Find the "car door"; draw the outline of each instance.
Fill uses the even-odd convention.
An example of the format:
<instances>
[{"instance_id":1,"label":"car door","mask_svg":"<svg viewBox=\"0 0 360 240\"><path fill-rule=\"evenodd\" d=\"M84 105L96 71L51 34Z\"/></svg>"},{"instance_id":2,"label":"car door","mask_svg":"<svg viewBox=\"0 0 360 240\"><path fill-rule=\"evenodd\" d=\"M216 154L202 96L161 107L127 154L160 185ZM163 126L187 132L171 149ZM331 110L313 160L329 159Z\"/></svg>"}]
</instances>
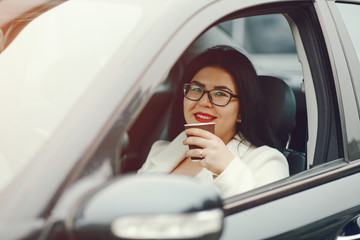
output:
<instances>
[{"instance_id":1,"label":"car door","mask_svg":"<svg viewBox=\"0 0 360 240\"><path fill-rule=\"evenodd\" d=\"M337 22L337 29L331 17L338 12L335 2L316 1L312 3L304 3L291 2L259 6L255 14L268 14L280 12L287 16L292 29L299 59L302 64L304 79L308 120L307 159L309 169L284 181L251 193L225 200L224 208L227 215L225 219L225 228L221 239L232 239L236 236L245 239L335 239L339 236L355 235L359 233L356 223L360 208L359 203L359 196L355 189L360 176L359 172L359 118L359 114L355 89L358 83L355 79L357 75L352 73L351 65L358 70L358 61L356 57L349 55L354 52L352 45L356 46L356 42L345 44L349 34L344 30L344 26ZM311 97L311 82L315 95ZM248 15L254 9L247 9ZM316 104L316 110L310 105ZM295 13L302 12L301 17Z\"/></svg>"},{"instance_id":2,"label":"car door","mask_svg":"<svg viewBox=\"0 0 360 240\"><path fill-rule=\"evenodd\" d=\"M360 179L360 164L356 155L360 151L356 147L351 154L349 150L360 138L358 131L359 127L358 110L348 60L344 55L344 50L339 31L335 26L330 8L332 2L320 1L230 1L222 0L208 5L188 19L165 46L143 78L150 80L151 73L159 66L170 66L168 61L173 62L193 43L204 35L200 35L219 24L227 24L233 20L258 16L279 15L285 19L291 31L296 49L296 55L301 65L301 76L304 81L300 81L299 86L304 92L306 113L306 117L299 120L298 124L305 123L305 127L299 128L303 133L304 147L295 146L306 153L306 170L289 178L240 195L225 199L223 203L225 218L223 233L220 239L334 239L339 236L348 234L346 228L352 225L360 213L359 194L355 186ZM156 133L160 139L163 133ZM168 75L173 75L170 69Z\"/></svg>"},{"instance_id":3,"label":"car door","mask_svg":"<svg viewBox=\"0 0 360 240\"><path fill-rule=\"evenodd\" d=\"M344 53L344 46L341 42L342 35L335 26L330 8L332 2L320 1L242 1L223 1L213 3L192 17L174 36L171 43L164 48L163 55L174 46L183 46L178 39L187 44L201 33L221 24L227 25L230 21L258 16L280 15L286 20L291 32L296 49L296 55L301 65L301 77L305 80L299 84L305 96L306 118L299 121L307 121L301 131L305 132L303 150L306 154L307 167L305 171L273 184L224 200L225 223L221 239L332 239L347 235L347 226L353 227L360 212L359 192L355 191L357 183L360 179L360 164L356 156L359 152L358 143L360 136L358 132L359 128L358 109L351 74L351 67Z\"/></svg>"},{"instance_id":4,"label":"car door","mask_svg":"<svg viewBox=\"0 0 360 240\"><path fill-rule=\"evenodd\" d=\"M360 194L356 189L360 178L359 147L359 111L356 96L359 92L354 74L359 65L353 64L347 56L352 50L347 44L348 39L342 23L332 20L343 17L338 14L336 2L322 1L249 1L223 0L211 2L202 1L191 14L184 8L170 9L154 31L149 31L145 42L138 39L140 49L132 59L131 66L138 70L136 76L123 74L119 78L133 79L137 84L124 104L113 101L97 101L97 110L101 109L100 103L109 103L107 110L108 120L104 116L102 122L96 125L101 133L94 131L86 146L91 145L74 169L68 171L69 177L60 189L51 189L58 194L47 205L43 216L46 222L36 222L36 228L46 227L41 233L41 238L66 239L73 211L79 201L86 199L87 191L107 179L102 173L102 168L107 175L109 159L113 160L132 148L139 152L148 150L142 144L143 149L131 146L133 138L131 128L135 126L142 115L149 121L150 114L142 114L147 108L143 108L151 96L161 96L159 101L167 109L166 101L171 100L173 87L164 77L175 75L172 68L174 63L181 60L188 47L206 31L213 27L226 27L229 21L247 19L251 17L275 15L280 16L289 27L296 50L296 56L301 64L301 74L295 76L299 89L304 91L306 115L297 124L306 123L300 130L304 133L294 148L306 154L307 170L283 180L222 201L225 218L223 233L220 239L333 239L341 235L349 235L347 229L353 227L360 212ZM167 112L164 111L162 120L150 125L154 139L163 137L167 122ZM119 174L124 159L120 158L121 162L112 161L111 170ZM81 135L77 130L76 137L72 136L72 143L89 135ZM146 197L138 193L143 207L147 202ZM146 61L138 61L146 51ZM130 172L135 171L139 164L130 167ZM111 96L116 99L116 91L111 89ZM145 161L144 156L140 156L140 161ZM115 206L106 206L111 211ZM113 75L114 82L120 81ZM167 193L156 198L162 199ZM102 77L108 76L104 70ZM43 203L38 209L44 209ZM279 73L284 77L284 70ZM290 76L288 82L293 83ZM188 15L180 14L187 11ZM151 140L138 138L142 141ZM122 106L109 107L118 104ZM89 172L99 176L99 179ZM71 162L75 165L76 159ZM256 24L251 28L257 28Z\"/></svg>"}]
</instances>

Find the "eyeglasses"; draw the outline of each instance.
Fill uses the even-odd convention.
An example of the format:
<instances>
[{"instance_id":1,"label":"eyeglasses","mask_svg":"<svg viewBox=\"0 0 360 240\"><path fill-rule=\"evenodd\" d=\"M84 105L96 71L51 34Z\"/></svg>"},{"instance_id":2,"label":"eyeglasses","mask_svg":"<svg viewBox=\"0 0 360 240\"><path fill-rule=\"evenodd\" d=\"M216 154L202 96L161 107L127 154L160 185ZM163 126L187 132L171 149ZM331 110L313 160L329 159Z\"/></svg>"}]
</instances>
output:
<instances>
[{"instance_id":1,"label":"eyeglasses","mask_svg":"<svg viewBox=\"0 0 360 240\"><path fill-rule=\"evenodd\" d=\"M199 101L206 92L211 103L217 106L225 106L230 102L232 98L236 98L239 99L239 96L233 94L225 90L215 89L208 91L201 87L195 84L191 83L186 83L188 84L184 84L184 89L183 87L185 99L186 98L193 101Z\"/></svg>"}]
</instances>

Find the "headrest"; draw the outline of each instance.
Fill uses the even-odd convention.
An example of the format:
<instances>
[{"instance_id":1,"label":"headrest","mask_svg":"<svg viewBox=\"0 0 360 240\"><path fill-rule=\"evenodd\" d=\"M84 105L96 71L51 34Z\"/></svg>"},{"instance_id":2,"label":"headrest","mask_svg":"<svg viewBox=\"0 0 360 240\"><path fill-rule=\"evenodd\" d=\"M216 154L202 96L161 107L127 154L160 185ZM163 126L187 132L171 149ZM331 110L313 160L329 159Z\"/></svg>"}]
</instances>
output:
<instances>
[{"instance_id":1,"label":"headrest","mask_svg":"<svg viewBox=\"0 0 360 240\"><path fill-rule=\"evenodd\" d=\"M282 80L278 78L270 76L259 76L260 82L262 86L264 94L265 108L266 108L270 123L278 137L280 141L282 147L285 148L290 134L294 128L296 123L296 102L294 94L291 88Z\"/></svg>"}]
</instances>

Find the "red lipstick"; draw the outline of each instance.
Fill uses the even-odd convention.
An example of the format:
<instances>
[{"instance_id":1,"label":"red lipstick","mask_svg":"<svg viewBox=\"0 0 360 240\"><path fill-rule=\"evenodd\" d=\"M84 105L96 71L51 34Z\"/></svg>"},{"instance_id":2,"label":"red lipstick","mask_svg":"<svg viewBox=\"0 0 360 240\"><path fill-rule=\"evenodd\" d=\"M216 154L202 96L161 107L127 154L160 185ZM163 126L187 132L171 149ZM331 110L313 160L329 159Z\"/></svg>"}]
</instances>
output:
<instances>
[{"instance_id":1,"label":"red lipstick","mask_svg":"<svg viewBox=\"0 0 360 240\"><path fill-rule=\"evenodd\" d=\"M214 121L216 118L216 117L206 113L200 112L196 112L194 115L194 116L196 120L197 121L202 123L206 123Z\"/></svg>"}]
</instances>

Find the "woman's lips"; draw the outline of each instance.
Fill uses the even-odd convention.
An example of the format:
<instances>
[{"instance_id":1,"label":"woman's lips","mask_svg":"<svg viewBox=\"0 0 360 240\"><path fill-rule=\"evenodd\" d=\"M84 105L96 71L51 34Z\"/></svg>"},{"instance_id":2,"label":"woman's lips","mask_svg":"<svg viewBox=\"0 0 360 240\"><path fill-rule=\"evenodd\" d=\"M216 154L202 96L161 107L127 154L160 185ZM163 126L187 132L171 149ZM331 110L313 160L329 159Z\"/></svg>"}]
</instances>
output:
<instances>
[{"instance_id":1,"label":"woman's lips","mask_svg":"<svg viewBox=\"0 0 360 240\"><path fill-rule=\"evenodd\" d=\"M200 112L196 112L194 115L194 116L196 120L196 121L204 123L207 122L211 122L215 120L216 118L216 117L209 114Z\"/></svg>"}]
</instances>

